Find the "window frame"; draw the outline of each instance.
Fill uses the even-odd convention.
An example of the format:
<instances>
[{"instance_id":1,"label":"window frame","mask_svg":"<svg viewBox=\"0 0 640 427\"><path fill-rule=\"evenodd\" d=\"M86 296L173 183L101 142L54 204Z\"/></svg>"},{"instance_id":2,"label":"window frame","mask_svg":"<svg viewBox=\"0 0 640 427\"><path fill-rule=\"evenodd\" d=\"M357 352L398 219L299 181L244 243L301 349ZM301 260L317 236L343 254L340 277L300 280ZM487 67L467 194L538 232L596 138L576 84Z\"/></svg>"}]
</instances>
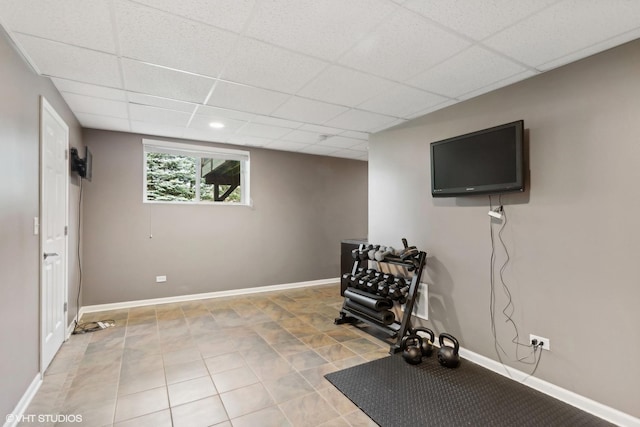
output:
<instances>
[{"instance_id":1,"label":"window frame","mask_svg":"<svg viewBox=\"0 0 640 427\"><path fill-rule=\"evenodd\" d=\"M190 205L214 205L218 206L222 205L233 206L251 206L250 189L250 151L223 148L201 145L167 141L147 139L142 139L143 151L143 167L142 171L143 191L143 203L171 204ZM190 201L181 201L147 200L147 153L160 153L181 156L196 158L195 193L196 200ZM201 201L200 194L201 173L199 172L202 158L210 158L240 161L240 178L241 198L241 202L233 202Z\"/></svg>"}]
</instances>

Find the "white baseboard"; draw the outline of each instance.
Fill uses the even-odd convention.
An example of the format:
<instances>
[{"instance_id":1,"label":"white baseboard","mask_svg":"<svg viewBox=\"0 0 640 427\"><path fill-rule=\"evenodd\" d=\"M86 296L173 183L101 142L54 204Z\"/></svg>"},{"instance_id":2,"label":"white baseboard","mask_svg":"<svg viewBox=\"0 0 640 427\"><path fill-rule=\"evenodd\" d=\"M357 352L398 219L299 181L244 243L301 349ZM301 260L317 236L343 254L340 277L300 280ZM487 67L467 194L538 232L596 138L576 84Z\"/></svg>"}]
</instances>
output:
<instances>
[{"instance_id":1,"label":"white baseboard","mask_svg":"<svg viewBox=\"0 0 640 427\"><path fill-rule=\"evenodd\" d=\"M65 341L69 339L75 328L76 324L76 323L81 316L81 311L79 311L72 321L67 327L66 332Z\"/></svg>"},{"instance_id":2,"label":"white baseboard","mask_svg":"<svg viewBox=\"0 0 640 427\"><path fill-rule=\"evenodd\" d=\"M15 427L18 423L39 389L42 384L42 377L40 373L38 373L33 380L29 386L16 406L10 414L6 415L5 422L3 427Z\"/></svg>"},{"instance_id":3,"label":"white baseboard","mask_svg":"<svg viewBox=\"0 0 640 427\"><path fill-rule=\"evenodd\" d=\"M217 298L275 291L339 283L340 278L331 278L318 280L266 286L233 290L218 291L214 292L167 297L151 299L94 305L84 306L80 309L78 318L82 318L82 314L103 311L145 306L190 301L195 300Z\"/></svg>"},{"instance_id":4,"label":"white baseboard","mask_svg":"<svg viewBox=\"0 0 640 427\"><path fill-rule=\"evenodd\" d=\"M525 385L598 417L620 426L629 427L640 427L640 419L565 389L513 368L504 365L496 361L461 347L460 352L461 357L506 377L508 377Z\"/></svg>"}]
</instances>

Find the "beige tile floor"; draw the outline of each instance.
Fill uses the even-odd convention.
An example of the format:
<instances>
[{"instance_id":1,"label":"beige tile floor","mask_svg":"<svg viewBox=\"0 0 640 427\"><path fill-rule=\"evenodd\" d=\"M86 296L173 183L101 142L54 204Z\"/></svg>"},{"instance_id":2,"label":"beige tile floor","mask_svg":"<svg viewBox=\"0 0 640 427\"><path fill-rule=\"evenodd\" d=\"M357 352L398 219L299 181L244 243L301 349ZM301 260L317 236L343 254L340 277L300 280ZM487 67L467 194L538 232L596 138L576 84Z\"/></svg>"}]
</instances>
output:
<instances>
[{"instance_id":1,"label":"beige tile floor","mask_svg":"<svg viewBox=\"0 0 640 427\"><path fill-rule=\"evenodd\" d=\"M81 415L85 426L189 426L376 426L373 422L324 378L324 374L387 356L390 345L351 325L336 326L333 322L342 304L338 285L332 285L283 291L142 307L87 314L81 321L115 319L117 327L83 335L74 335L64 344L45 374L44 382L25 414L48 414Z\"/></svg>"}]
</instances>

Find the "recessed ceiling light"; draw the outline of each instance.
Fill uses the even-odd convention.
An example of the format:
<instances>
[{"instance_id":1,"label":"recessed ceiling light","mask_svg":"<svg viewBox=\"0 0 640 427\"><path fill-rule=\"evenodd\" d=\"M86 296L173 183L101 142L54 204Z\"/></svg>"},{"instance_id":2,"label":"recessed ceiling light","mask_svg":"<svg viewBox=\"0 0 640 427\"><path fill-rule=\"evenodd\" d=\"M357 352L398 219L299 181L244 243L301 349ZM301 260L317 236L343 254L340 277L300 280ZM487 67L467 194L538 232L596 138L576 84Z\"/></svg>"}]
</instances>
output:
<instances>
[{"instance_id":1,"label":"recessed ceiling light","mask_svg":"<svg viewBox=\"0 0 640 427\"><path fill-rule=\"evenodd\" d=\"M220 129L225 127L225 125L223 123L219 122L212 122L208 124L210 125L209 126L215 129Z\"/></svg>"}]
</instances>

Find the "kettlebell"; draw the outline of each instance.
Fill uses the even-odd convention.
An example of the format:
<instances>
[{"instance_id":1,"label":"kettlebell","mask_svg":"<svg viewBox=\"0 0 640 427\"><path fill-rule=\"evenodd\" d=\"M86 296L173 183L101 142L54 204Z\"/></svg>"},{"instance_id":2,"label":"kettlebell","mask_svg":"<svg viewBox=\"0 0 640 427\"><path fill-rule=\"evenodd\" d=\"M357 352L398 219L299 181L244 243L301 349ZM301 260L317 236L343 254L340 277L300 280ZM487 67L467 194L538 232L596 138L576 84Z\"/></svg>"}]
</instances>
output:
<instances>
[{"instance_id":1,"label":"kettlebell","mask_svg":"<svg viewBox=\"0 0 640 427\"><path fill-rule=\"evenodd\" d=\"M446 333L440 333L439 338L440 348L437 355L438 360L441 365L450 368L457 368L460 362L459 351L459 343L457 339L451 335ZM453 347L449 346L444 343L445 338L453 343Z\"/></svg>"},{"instance_id":2,"label":"kettlebell","mask_svg":"<svg viewBox=\"0 0 640 427\"><path fill-rule=\"evenodd\" d=\"M402 340L401 347L403 351L402 356L407 363L415 365L421 363L422 356L422 352L421 347L423 341L421 337L417 335L412 334L405 336Z\"/></svg>"},{"instance_id":3,"label":"kettlebell","mask_svg":"<svg viewBox=\"0 0 640 427\"><path fill-rule=\"evenodd\" d=\"M423 327L417 327L419 328L412 329L411 332L412 335L418 335L418 332L423 332L429 336L428 340L421 336L422 340L421 349L423 357L430 357L433 352L433 343L435 339L435 335L433 331L427 328Z\"/></svg>"}]
</instances>

